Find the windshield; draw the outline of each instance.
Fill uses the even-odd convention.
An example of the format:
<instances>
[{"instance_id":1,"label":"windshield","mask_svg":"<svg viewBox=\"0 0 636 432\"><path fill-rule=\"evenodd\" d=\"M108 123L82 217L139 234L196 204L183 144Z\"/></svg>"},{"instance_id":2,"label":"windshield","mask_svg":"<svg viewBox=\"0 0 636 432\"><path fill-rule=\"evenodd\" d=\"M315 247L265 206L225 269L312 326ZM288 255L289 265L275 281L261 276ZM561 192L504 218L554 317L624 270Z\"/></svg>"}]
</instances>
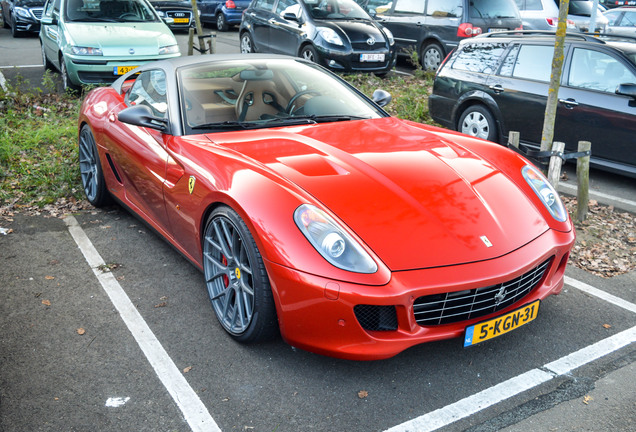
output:
<instances>
[{"instance_id":1,"label":"windshield","mask_svg":"<svg viewBox=\"0 0 636 432\"><path fill-rule=\"evenodd\" d=\"M100 1L92 0L66 0L65 16L67 21L74 22L151 22L159 21L151 6L142 0L104 0Z\"/></svg>"},{"instance_id":2,"label":"windshield","mask_svg":"<svg viewBox=\"0 0 636 432\"><path fill-rule=\"evenodd\" d=\"M304 0L305 3L312 18L317 19L341 20L352 19L370 19L367 13L353 0Z\"/></svg>"},{"instance_id":3,"label":"windshield","mask_svg":"<svg viewBox=\"0 0 636 432\"><path fill-rule=\"evenodd\" d=\"M520 17L518 9L513 0L475 0L468 2L470 3L469 8L471 18L493 19L512 18L518 18Z\"/></svg>"},{"instance_id":4,"label":"windshield","mask_svg":"<svg viewBox=\"0 0 636 432\"><path fill-rule=\"evenodd\" d=\"M376 118L387 115L358 94L345 82L315 66L292 60L272 60L216 62L180 68L177 73L184 127L188 133L201 133L205 132L307 124L336 121Z\"/></svg>"}]
</instances>

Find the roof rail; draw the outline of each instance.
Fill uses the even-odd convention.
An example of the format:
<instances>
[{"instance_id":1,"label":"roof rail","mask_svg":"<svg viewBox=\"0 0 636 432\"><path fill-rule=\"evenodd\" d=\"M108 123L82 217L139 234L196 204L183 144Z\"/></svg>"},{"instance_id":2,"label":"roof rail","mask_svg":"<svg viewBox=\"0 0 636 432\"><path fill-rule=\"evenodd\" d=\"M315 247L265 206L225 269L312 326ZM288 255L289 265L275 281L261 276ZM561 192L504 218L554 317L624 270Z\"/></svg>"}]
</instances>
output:
<instances>
[{"instance_id":1,"label":"roof rail","mask_svg":"<svg viewBox=\"0 0 636 432\"><path fill-rule=\"evenodd\" d=\"M606 41L629 42L636 42L636 36L619 35L608 33L597 34L591 33L581 33L583 34L590 35L594 35L602 40Z\"/></svg>"},{"instance_id":2,"label":"roof rail","mask_svg":"<svg viewBox=\"0 0 636 432\"><path fill-rule=\"evenodd\" d=\"M506 31L500 31L478 35L475 37L492 38L510 36L556 36L556 32L552 31L538 30L510 30ZM591 42L606 43L602 40L598 38L599 34L575 32L574 33L566 32L566 38L573 39L577 39Z\"/></svg>"}]
</instances>

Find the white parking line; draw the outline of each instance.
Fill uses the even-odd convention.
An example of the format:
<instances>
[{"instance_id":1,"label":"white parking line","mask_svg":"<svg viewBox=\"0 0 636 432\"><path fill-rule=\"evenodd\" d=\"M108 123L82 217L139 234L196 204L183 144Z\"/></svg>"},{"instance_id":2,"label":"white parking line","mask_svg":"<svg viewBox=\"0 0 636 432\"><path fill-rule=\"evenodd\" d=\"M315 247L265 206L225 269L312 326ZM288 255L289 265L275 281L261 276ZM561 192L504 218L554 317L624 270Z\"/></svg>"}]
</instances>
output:
<instances>
[{"instance_id":1,"label":"white parking line","mask_svg":"<svg viewBox=\"0 0 636 432\"><path fill-rule=\"evenodd\" d=\"M199 432L220 432L220 429L197 394L190 386L128 297L112 273L105 273L98 269L106 264L73 216L67 216L64 220L72 237L75 241L98 280L151 365L158 377L182 412L192 431Z\"/></svg>"},{"instance_id":2,"label":"white parking line","mask_svg":"<svg viewBox=\"0 0 636 432\"><path fill-rule=\"evenodd\" d=\"M3 74L0 71L0 87L5 91L7 90L6 85L6 79L5 79Z\"/></svg>"},{"instance_id":3,"label":"white parking line","mask_svg":"<svg viewBox=\"0 0 636 432\"><path fill-rule=\"evenodd\" d=\"M40 65L18 65L4 66L0 66L0 69L11 69L30 68L42 68L43 66L43 64L38 64Z\"/></svg>"},{"instance_id":4,"label":"white parking line","mask_svg":"<svg viewBox=\"0 0 636 432\"><path fill-rule=\"evenodd\" d=\"M385 432L430 432L449 425L548 381L552 379L566 374L576 369L626 346L636 342L636 326L591 345L538 368L529 371L449 405L391 428ZM566 277L565 282L571 286L630 311L636 313L636 305L597 289L574 279Z\"/></svg>"}]
</instances>

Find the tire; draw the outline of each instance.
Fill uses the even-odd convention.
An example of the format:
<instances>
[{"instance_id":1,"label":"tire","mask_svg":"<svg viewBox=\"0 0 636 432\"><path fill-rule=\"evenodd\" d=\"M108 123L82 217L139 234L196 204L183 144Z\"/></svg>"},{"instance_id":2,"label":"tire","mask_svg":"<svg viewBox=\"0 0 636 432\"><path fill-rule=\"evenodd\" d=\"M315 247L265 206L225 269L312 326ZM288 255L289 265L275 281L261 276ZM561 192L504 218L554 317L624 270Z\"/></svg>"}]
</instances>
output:
<instances>
[{"instance_id":1,"label":"tire","mask_svg":"<svg viewBox=\"0 0 636 432\"><path fill-rule=\"evenodd\" d=\"M67 71L64 58L60 56L60 71L63 83L63 87L65 91L69 90L73 92L79 92L82 87L75 84L71 81Z\"/></svg>"},{"instance_id":2,"label":"tire","mask_svg":"<svg viewBox=\"0 0 636 432\"><path fill-rule=\"evenodd\" d=\"M318 62L318 57L317 53L315 49L312 45L306 45L301 48L301 50L299 56L300 57L306 60L316 63Z\"/></svg>"},{"instance_id":3,"label":"tire","mask_svg":"<svg viewBox=\"0 0 636 432\"><path fill-rule=\"evenodd\" d=\"M229 25L228 25L224 16L223 13L219 13L216 18L216 22L217 30L223 32L227 31L229 29Z\"/></svg>"},{"instance_id":4,"label":"tire","mask_svg":"<svg viewBox=\"0 0 636 432\"><path fill-rule=\"evenodd\" d=\"M12 18L11 23L11 33L13 38L17 38L23 35L22 34L22 33L17 30L17 26L14 18Z\"/></svg>"},{"instance_id":5,"label":"tire","mask_svg":"<svg viewBox=\"0 0 636 432\"><path fill-rule=\"evenodd\" d=\"M256 51L255 50L252 38L248 31L244 31L240 38L240 47L241 53L253 53Z\"/></svg>"},{"instance_id":6,"label":"tire","mask_svg":"<svg viewBox=\"0 0 636 432\"><path fill-rule=\"evenodd\" d=\"M497 142L498 135L496 123L494 117L488 109L482 105L472 105L463 112L459 120L457 130L465 134L491 141Z\"/></svg>"},{"instance_id":7,"label":"tire","mask_svg":"<svg viewBox=\"0 0 636 432\"><path fill-rule=\"evenodd\" d=\"M242 343L258 342L270 339L278 333L278 325L272 292L262 258L247 226L237 213L229 207L223 206L217 208L210 214L205 227L203 242L203 260L206 285L211 303L216 316L225 331L235 340Z\"/></svg>"},{"instance_id":8,"label":"tire","mask_svg":"<svg viewBox=\"0 0 636 432\"><path fill-rule=\"evenodd\" d=\"M79 162L82 185L87 199L94 207L101 207L111 203L111 198L106 185L94 137L90 128L88 125L84 125L81 129L79 137Z\"/></svg>"},{"instance_id":9,"label":"tire","mask_svg":"<svg viewBox=\"0 0 636 432\"><path fill-rule=\"evenodd\" d=\"M50 70L50 71L54 70L54 66L53 65L48 59L46 56L44 47L42 43L41 44L41 51L43 63L45 71Z\"/></svg>"},{"instance_id":10,"label":"tire","mask_svg":"<svg viewBox=\"0 0 636 432\"><path fill-rule=\"evenodd\" d=\"M442 47L438 44L434 42L431 42L422 47L420 57L420 61L422 66L425 71L436 71L439 67L444 59L444 51Z\"/></svg>"}]
</instances>

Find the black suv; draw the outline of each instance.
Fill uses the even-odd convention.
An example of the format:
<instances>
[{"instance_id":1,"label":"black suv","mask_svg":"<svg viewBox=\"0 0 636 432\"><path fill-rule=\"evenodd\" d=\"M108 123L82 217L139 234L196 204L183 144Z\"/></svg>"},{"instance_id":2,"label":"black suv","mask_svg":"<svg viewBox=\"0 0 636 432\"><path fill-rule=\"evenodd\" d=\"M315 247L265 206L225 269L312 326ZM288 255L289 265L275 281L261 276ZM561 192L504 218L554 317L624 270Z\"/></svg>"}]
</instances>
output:
<instances>
[{"instance_id":1,"label":"black suv","mask_svg":"<svg viewBox=\"0 0 636 432\"><path fill-rule=\"evenodd\" d=\"M0 3L2 10L2 16L5 27L11 27L11 32L13 37L17 37L24 33L38 33L40 29L40 19L42 15L44 0L2 0Z\"/></svg>"},{"instance_id":2,"label":"black suv","mask_svg":"<svg viewBox=\"0 0 636 432\"><path fill-rule=\"evenodd\" d=\"M432 118L443 126L492 141L506 143L509 131L519 131L522 143L534 148L540 147L556 35L550 32L528 31L521 35L509 33L489 34L463 41L439 69L429 101L429 111ZM568 34L566 38L564 62L555 127L554 141L565 142L567 151L574 151L581 140L592 142L592 166L636 177L636 43L582 34Z\"/></svg>"},{"instance_id":3,"label":"black suv","mask_svg":"<svg viewBox=\"0 0 636 432\"><path fill-rule=\"evenodd\" d=\"M386 6L377 6L377 2L372 2L375 6L372 15L393 33L397 46L404 51L414 50L418 54L422 66L427 70L436 70L447 54L457 47L459 41L483 33L498 31L522 29L522 22L518 8L514 0L423 0L419 1L409 0L385 0Z\"/></svg>"}]
</instances>

